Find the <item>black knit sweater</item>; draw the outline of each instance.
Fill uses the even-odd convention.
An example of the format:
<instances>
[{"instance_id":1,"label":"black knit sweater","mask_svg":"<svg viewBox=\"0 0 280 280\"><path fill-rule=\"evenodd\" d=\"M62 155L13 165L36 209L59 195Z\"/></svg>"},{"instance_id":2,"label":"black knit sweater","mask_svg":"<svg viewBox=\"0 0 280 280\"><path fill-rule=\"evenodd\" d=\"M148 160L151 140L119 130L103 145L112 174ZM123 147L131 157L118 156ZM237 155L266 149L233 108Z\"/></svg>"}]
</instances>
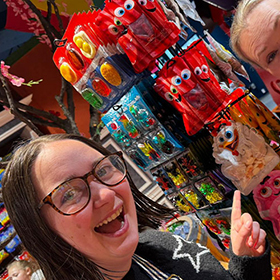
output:
<instances>
[{"instance_id":1,"label":"black knit sweater","mask_svg":"<svg viewBox=\"0 0 280 280\"><path fill-rule=\"evenodd\" d=\"M135 253L150 262L167 274L175 274L186 280L195 280L199 279L204 280L208 279L223 280L271 280L270 250L268 245L265 252L261 257L238 257L231 252L231 259L229 265L229 271L225 270L207 248L194 242L186 241L180 237L167 232L163 232L152 230L147 230L140 234L140 241ZM143 269L133 262L130 270L123 279L125 280L146 280L150 279Z\"/></svg>"}]
</instances>

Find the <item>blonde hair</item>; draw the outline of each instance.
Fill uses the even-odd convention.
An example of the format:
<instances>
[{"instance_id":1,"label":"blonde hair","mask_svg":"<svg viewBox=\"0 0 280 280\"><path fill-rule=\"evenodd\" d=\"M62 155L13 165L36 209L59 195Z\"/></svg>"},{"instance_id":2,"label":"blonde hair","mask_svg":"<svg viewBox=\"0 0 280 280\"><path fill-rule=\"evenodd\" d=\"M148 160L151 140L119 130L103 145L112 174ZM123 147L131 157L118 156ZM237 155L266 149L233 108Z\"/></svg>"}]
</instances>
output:
<instances>
[{"instance_id":1,"label":"blonde hair","mask_svg":"<svg viewBox=\"0 0 280 280\"><path fill-rule=\"evenodd\" d=\"M21 269L23 269L30 268L31 272L34 272L34 265L31 263L25 260L19 260L15 261L11 263L7 266L7 270L11 269L13 267L17 267Z\"/></svg>"},{"instance_id":2,"label":"blonde hair","mask_svg":"<svg viewBox=\"0 0 280 280\"><path fill-rule=\"evenodd\" d=\"M263 1L264 0L241 0L238 5L236 9L235 15L233 21L230 32L230 44L233 50L238 57L244 61L252 64L256 64L247 57L242 51L240 47L240 35L243 30L245 30L248 24L247 18L249 14L257 5Z\"/></svg>"}]
</instances>

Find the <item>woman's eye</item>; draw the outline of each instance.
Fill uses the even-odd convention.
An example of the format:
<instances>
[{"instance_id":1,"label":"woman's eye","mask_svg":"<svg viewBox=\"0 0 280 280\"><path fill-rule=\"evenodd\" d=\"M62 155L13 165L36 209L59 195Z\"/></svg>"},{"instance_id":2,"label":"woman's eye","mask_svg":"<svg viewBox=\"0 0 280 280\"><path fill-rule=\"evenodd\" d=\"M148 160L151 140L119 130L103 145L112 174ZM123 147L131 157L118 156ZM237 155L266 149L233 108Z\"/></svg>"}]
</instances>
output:
<instances>
[{"instance_id":1,"label":"woman's eye","mask_svg":"<svg viewBox=\"0 0 280 280\"><path fill-rule=\"evenodd\" d=\"M121 17L125 14L125 10L123 8L119 7L114 11L115 16L117 17Z\"/></svg>"},{"instance_id":2,"label":"woman's eye","mask_svg":"<svg viewBox=\"0 0 280 280\"><path fill-rule=\"evenodd\" d=\"M270 53L267 58L267 62L269 65L272 61L273 63L273 59L274 60L276 56L278 51L273 51L275 52Z\"/></svg>"},{"instance_id":3,"label":"woman's eye","mask_svg":"<svg viewBox=\"0 0 280 280\"><path fill-rule=\"evenodd\" d=\"M103 166L99 168L97 168L99 169L95 171L97 176L101 179L103 179L109 177L113 175L113 172L112 165L105 165Z\"/></svg>"},{"instance_id":4,"label":"woman's eye","mask_svg":"<svg viewBox=\"0 0 280 280\"><path fill-rule=\"evenodd\" d=\"M63 194L62 199L62 204L67 203L68 203L74 200L75 196L78 194L78 191L74 189L69 189Z\"/></svg>"}]
</instances>

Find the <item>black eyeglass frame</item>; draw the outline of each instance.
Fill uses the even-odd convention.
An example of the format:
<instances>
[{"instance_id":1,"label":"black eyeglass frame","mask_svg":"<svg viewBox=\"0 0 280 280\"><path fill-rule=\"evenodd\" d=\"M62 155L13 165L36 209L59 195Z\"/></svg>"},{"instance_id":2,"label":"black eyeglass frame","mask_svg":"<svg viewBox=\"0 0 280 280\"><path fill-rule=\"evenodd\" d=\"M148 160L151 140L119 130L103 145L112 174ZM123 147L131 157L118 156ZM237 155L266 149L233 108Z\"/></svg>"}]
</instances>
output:
<instances>
[{"instance_id":1,"label":"black eyeglass frame","mask_svg":"<svg viewBox=\"0 0 280 280\"><path fill-rule=\"evenodd\" d=\"M125 178L127 175L127 166L123 157L123 153L119 150L118 152L107 155L100 159L95 165L91 171L80 177L70 178L72 179L67 180L60 184L43 198L37 206L39 210L46 204L49 204L54 210L63 215L68 216L76 214L83 210L88 204L91 198L91 192L90 187L87 180L90 175L94 176L96 180L97 180L101 183L107 186L115 186L122 182ZM52 198L53 192L54 194L57 190L59 188L64 184L74 179L81 179L85 182L88 189L88 200L84 206L82 208L75 212L71 213L65 213L58 209L53 202ZM99 163L105 159L116 154L122 161L124 165L125 169L124 177L118 182L114 184L108 184L99 179L95 172L95 170Z\"/></svg>"}]
</instances>

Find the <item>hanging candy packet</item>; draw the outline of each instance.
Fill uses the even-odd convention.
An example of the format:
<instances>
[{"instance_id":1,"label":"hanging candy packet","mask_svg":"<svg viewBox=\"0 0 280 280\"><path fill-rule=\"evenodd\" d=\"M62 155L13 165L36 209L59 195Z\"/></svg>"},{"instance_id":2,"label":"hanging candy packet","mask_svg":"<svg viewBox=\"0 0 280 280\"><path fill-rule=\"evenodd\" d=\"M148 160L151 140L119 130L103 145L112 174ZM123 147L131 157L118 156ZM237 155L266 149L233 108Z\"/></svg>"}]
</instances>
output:
<instances>
[{"instance_id":1,"label":"hanging candy packet","mask_svg":"<svg viewBox=\"0 0 280 280\"><path fill-rule=\"evenodd\" d=\"M231 180L236 187L245 195L248 195L279 162L279 157L269 145L265 142L264 138L253 129L238 122L230 121L224 121L223 123L219 123L216 131L211 133L214 137L213 148L213 156L218 164L221 164L221 170L224 175Z\"/></svg>"},{"instance_id":2,"label":"hanging candy packet","mask_svg":"<svg viewBox=\"0 0 280 280\"><path fill-rule=\"evenodd\" d=\"M173 182L168 176L166 172L162 166L160 165L156 167L152 169L151 168L151 173L153 177L153 178L161 188L165 195L168 195L176 191L176 188Z\"/></svg>"}]
</instances>

